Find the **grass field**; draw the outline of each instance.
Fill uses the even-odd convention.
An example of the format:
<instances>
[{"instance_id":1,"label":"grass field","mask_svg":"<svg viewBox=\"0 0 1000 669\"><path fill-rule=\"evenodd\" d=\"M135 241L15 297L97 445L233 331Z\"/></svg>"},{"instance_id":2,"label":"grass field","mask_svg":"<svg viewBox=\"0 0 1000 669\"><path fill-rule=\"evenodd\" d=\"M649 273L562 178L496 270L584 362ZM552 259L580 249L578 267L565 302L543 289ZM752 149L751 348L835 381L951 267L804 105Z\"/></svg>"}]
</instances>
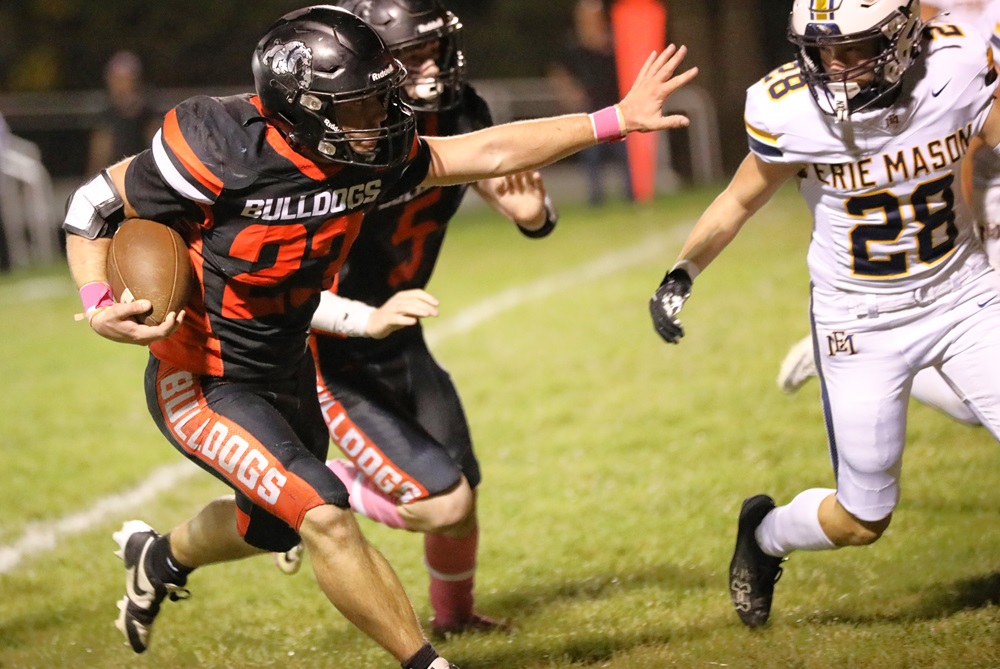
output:
<instances>
[{"instance_id":1,"label":"grass field","mask_svg":"<svg viewBox=\"0 0 1000 669\"><path fill-rule=\"evenodd\" d=\"M443 302L442 316L427 327L438 358L453 374L463 395L483 467L478 608L516 621L515 634L462 637L437 646L464 669L603 667L940 668L1000 667L1000 452L986 430L964 427L918 404L911 408L902 503L887 535L873 548L794 554L777 589L772 624L753 633L743 628L730 608L725 580L739 506L744 496L767 491L782 503L804 488L832 484L815 382L790 398L778 392L773 379L786 348L806 332L808 281L803 257L811 224L794 190L783 191L698 282L683 315L688 337L677 347L663 345L651 328L645 302L712 192L697 191L662 199L648 207L566 208L555 236L542 242L526 240L488 213L467 212L455 223L431 289ZM124 520L138 516L165 531L226 490L199 472L139 505L119 504L97 522L25 557L0 576L0 668L243 667L393 667L393 660L339 617L321 594L308 570L287 578L263 558L208 568L191 576L192 600L164 606L149 653L135 657L113 625L124 573L109 535ZM181 461L146 415L141 383L146 351L104 341L71 319L78 301L63 267L0 276L0 557L60 520L92 509L99 501L141 484L154 470ZM424 621L429 615L420 538L362 521L365 532L393 563Z\"/></svg>"}]
</instances>

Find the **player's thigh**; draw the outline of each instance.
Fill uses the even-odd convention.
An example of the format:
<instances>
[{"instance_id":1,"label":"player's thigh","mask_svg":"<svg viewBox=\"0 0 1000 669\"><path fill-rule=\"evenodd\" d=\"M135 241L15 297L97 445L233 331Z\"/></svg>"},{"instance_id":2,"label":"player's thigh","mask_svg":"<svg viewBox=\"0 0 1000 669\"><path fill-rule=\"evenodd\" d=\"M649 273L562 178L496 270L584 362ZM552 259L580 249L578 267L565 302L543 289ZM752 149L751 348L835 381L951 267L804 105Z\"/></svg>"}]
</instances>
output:
<instances>
[{"instance_id":1,"label":"player's thigh","mask_svg":"<svg viewBox=\"0 0 1000 669\"><path fill-rule=\"evenodd\" d=\"M461 479L462 473L443 447L424 430L401 404L373 390L372 383L356 383L357 377L345 382L342 376L322 373L320 379L320 403L331 439L344 455L355 463L362 472L384 492L394 496L404 503L439 494L454 487Z\"/></svg>"},{"instance_id":2,"label":"player's thigh","mask_svg":"<svg viewBox=\"0 0 1000 669\"><path fill-rule=\"evenodd\" d=\"M474 452L469 424L457 389L451 376L433 357L421 341L419 345L412 346L406 353L407 366L411 371L412 384L411 393L418 423L443 447L450 457L460 468L473 488L478 487L481 477L478 461Z\"/></svg>"},{"instance_id":3,"label":"player's thigh","mask_svg":"<svg viewBox=\"0 0 1000 669\"><path fill-rule=\"evenodd\" d=\"M228 485L236 492L239 508L251 518L243 518L242 532L250 520L272 516L294 530L309 509L326 504L348 508L347 491L337 477L305 445L281 407L296 407L293 388L287 396L245 384L220 382L167 366L151 357L146 376L147 405L157 425L170 442L187 457ZM250 514L247 502L262 511Z\"/></svg>"},{"instance_id":4,"label":"player's thigh","mask_svg":"<svg viewBox=\"0 0 1000 669\"><path fill-rule=\"evenodd\" d=\"M949 334L952 339L949 343L947 356L941 367L941 372L991 433L1000 440L1000 297L988 302L989 297L985 296L981 299L962 306L971 313Z\"/></svg>"},{"instance_id":5,"label":"player's thigh","mask_svg":"<svg viewBox=\"0 0 1000 669\"><path fill-rule=\"evenodd\" d=\"M831 457L837 482L837 498L850 513L864 520L880 520L892 512L899 499L899 481L906 426L906 411L913 374L900 352L900 343L892 329L845 330L838 322L824 323L816 321L815 326L822 399Z\"/></svg>"}]
</instances>

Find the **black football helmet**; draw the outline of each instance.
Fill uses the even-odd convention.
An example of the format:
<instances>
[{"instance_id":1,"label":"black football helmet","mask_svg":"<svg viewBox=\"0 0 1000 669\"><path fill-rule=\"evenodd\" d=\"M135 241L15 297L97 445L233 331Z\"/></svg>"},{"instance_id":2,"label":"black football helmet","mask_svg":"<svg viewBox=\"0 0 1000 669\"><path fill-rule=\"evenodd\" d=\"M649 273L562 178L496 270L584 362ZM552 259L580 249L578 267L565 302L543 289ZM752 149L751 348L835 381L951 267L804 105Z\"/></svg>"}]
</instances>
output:
<instances>
[{"instance_id":1,"label":"black football helmet","mask_svg":"<svg viewBox=\"0 0 1000 669\"><path fill-rule=\"evenodd\" d=\"M429 52L436 62L438 72L430 76L416 77L416 73L410 71L410 79L402 89L403 99L413 108L419 111L438 111L455 107L462 101L460 94L465 81L465 60L461 45L462 24L456 15L444 7L439 0L335 0L335 4L357 15L373 27L399 60L408 64L408 54Z\"/></svg>"},{"instance_id":2,"label":"black football helmet","mask_svg":"<svg viewBox=\"0 0 1000 669\"><path fill-rule=\"evenodd\" d=\"M334 6L312 6L286 14L269 28L255 48L252 64L256 91L266 112L290 125L288 140L327 161L383 167L399 165L406 160L414 140L415 122L412 111L399 99L399 87L405 78L405 69L373 29L352 13ZM344 103L364 100L377 96L384 108L386 119L374 127L343 129L338 119L338 109ZM354 148L361 142L371 144L374 139L375 149Z\"/></svg>"}]
</instances>

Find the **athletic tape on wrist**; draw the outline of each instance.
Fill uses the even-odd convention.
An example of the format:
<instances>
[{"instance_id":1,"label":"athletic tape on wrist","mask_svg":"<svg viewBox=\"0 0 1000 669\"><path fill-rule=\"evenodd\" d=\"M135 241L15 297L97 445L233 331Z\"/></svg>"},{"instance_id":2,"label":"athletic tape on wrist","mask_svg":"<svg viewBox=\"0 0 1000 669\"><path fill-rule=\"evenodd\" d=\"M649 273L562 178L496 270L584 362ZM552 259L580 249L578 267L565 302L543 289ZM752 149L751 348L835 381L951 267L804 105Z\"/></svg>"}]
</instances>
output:
<instances>
[{"instance_id":1,"label":"athletic tape on wrist","mask_svg":"<svg viewBox=\"0 0 1000 669\"><path fill-rule=\"evenodd\" d=\"M623 117L617 104L587 115L591 122L595 138L598 143L605 142L621 141L627 134Z\"/></svg>"},{"instance_id":2,"label":"athletic tape on wrist","mask_svg":"<svg viewBox=\"0 0 1000 669\"><path fill-rule=\"evenodd\" d=\"M114 301L110 285L107 282L90 282L81 287L79 291L84 310L83 315L89 322L97 312L108 306L112 305Z\"/></svg>"},{"instance_id":3,"label":"athletic tape on wrist","mask_svg":"<svg viewBox=\"0 0 1000 669\"><path fill-rule=\"evenodd\" d=\"M321 295L320 302L313 316L311 324L313 328L327 332L354 337L366 336L366 330L368 322L376 308L362 302L345 298L325 290Z\"/></svg>"}]
</instances>

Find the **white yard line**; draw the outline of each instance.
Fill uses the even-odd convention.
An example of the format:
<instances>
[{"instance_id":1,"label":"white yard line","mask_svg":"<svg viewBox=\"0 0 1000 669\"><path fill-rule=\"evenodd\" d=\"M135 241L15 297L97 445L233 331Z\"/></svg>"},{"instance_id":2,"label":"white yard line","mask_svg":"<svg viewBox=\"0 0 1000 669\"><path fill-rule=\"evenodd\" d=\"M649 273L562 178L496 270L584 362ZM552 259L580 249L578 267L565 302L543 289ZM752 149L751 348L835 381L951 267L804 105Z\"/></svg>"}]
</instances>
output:
<instances>
[{"instance_id":1,"label":"white yard line","mask_svg":"<svg viewBox=\"0 0 1000 669\"><path fill-rule=\"evenodd\" d=\"M59 519L30 523L19 539L9 545L0 546L0 575L12 571L26 556L55 549L59 539L82 533L121 515L125 512L138 506L193 475L199 469L186 460L156 469L140 485L124 492L99 499L88 509Z\"/></svg>"},{"instance_id":2,"label":"white yard line","mask_svg":"<svg viewBox=\"0 0 1000 669\"><path fill-rule=\"evenodd\" d=\"M505 290L473 305L446 320L427 325L426 334L429 343L435 345L457 335L466 333L483 323L521 305L548 297L556 293L624 270L655 258L666 259L667 248L677 246L687 234L690 225L672 227L669 233L647 237L637 245L610 253L575 268L543 277L533 282ZM186 460L155 469L146 479L133 489L97 500L89 509L58 519L30 523L18 540L6 545L0 545L0 574L10 573L28 556L54 549L61 539L86 532L100 525L134 512L141 505L200 471ZM52 282L40 282L20 292L34 295L35 299L67 292L64 285L61 290ZM5 290L0 296L5 300L10 297Z\"/></svg>"}]
</instances>

